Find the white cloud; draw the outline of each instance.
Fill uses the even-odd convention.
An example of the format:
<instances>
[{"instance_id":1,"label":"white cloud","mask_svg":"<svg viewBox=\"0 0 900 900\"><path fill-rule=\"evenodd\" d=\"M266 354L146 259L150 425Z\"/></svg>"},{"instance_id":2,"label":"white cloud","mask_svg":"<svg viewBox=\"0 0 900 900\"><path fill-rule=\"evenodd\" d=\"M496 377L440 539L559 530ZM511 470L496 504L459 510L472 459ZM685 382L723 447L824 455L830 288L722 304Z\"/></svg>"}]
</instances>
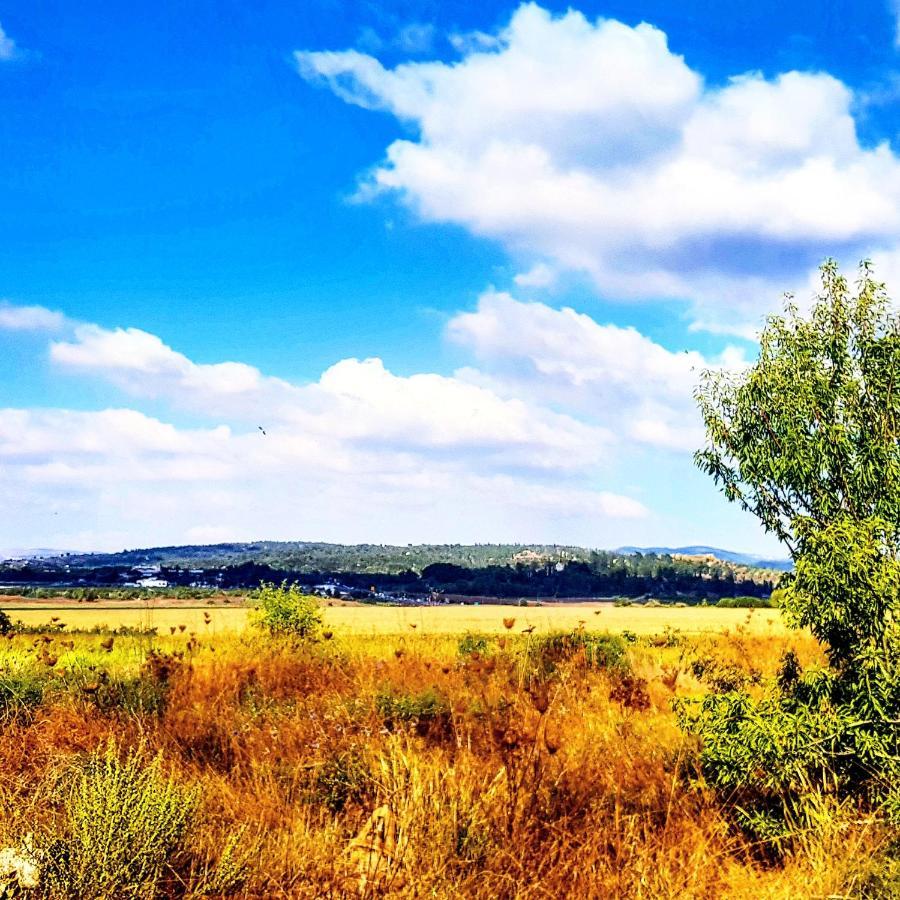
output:
<instances>
[{"instance_id":1,"label":"white cloud","mask_svg":"<svg viewBox=\"0 0 900 900\"><path fill-rule=\"evenodd\" d=\"M509 295L488 290L473 311L456 314L447 326L448 338L472 358L474 365L448 376L426 372L400 377L376 359L338 361L310 383L294 384L239 362L198 363L146 331L71 323L68 339L49 341L55 373L100 379L123 389L137 404L152 397L154 414L127 406L93 411L58 409L0 409L0 494L18 515L0 526L0 543L85 549L220 539L301 538L346 541L416 541L543 540L602 546L704 537L659 509L659 493L669 491L676 460L684 478L685 455L700 440L699 423L690 396L697 366L743 364L740 352L732 349L712 361L694 353L672 353L630 328L601 324L574 310L518 301ZM715 493L705 482L691 487L692 496Z\"/></svg>"},{"instance_id":2,"label":"white cloud","mask_svg":"<svg viewBox=\"0 0 900 900\"><path fill-rule=\"evenodd\" d=\"M586 425L572 417L532 406L516 398L502 398L487 388L437 374L394 375L377 359L345 359L331 366L316 383L300 386L266 376L251 366L235 362L197 364L168 346L157 337L137 329L105 329L95 325L77 326L73 340L53 342L50 358L62 368L100 376L138 396L162 398L179 407L270 431L279 441L353 444L407 453L449 453L473 456L483 468L503 466L561 470L575 469L599 463L612 437L602 427ZM331 459L340 460L345 452L337 445Z\"/></svg>"},{"instance_id":3,"label":"white cloud","mask_svg":"<svg viewBox=\"0 0 900 900\"><path fill-rule=\"evenodd\" d=\"M454 49L463 54L479 51L493 50L499 47L501 42L497 36L488 34L482 31L474 31L451 33L448 38L449 42Z\"/></svg>"},{"instance_id":4,"label":"white cloud","mask_svg":"<svg viewBox=\"0 0 900 900\"><path fill-rule=\"evenodd\" d=\"M41 306L20 306L0 301L0 330L23 331L59 331L66 325L66 319L61 313L53 311Z\"/></svg>"},{"instance_id":5,"label":"white cloud","mask_svg":"<svg viewBox=\"0 0 900 900\"><path fill-rule=\"evenodd\" d=\"M540 262L535 264L532 268L525 272L520 273L514 276L514 281L516 285L527 288L531 287L538 288L543 288L552 286L555 282L558 274L549 266L546 263Z\"/></svg>"},{"instance_id":6,"label":"white cloud","mask_svg":"<svg viewBox=\"0 0 900 900\"><path fill-rule=\"evenodd\" d=\"M0 61L8 61L14 59L17 53L16 44L5 32L0 23Z\"/></svg>"},{"instance_id":7,"label":"white cloud","mask_svg":"<svg viewBox=\"0 0 900 900\"><path fill-rule=\"evenodd\" d=\"M386 69L376 58L356 52L298 52L297 63L304 78L324 83L346 101L370 109L384 109L416 129L418 137L392 142L382 163L365 178L360 193L394 191L425 220L460 223L477 234L501 241L513 253L588 274L602 292L623 298L688 300L695 305L697 320L715 330L748 330L785 290L805 286L809 272L828 254L848 259L900 248L900 161L886 143L869 149L860 144L851 110L854 96L848 87L827 73L786 72L771 79L748 72L714 88L667 46L665 34L646 23L632 28L614 20L590 21L575 10L556 17L531 2L520 7L492 45L489 41L461 42L459 63L417 62Z\"/></svg>"},{"instance_id":8,"label":"white cloud","mask_svg":"<svg viewBox=\"0 0 900 900\"><path fill-rule=\"evenodd\" d=\"M515 469L493 471L466 457L424 454L400 447L391 449L274 430L266 436L222 427L183 429L128 408L89 412L0 409L0 490L17 513L15 524L0 525L0 535L7 543L39 536L55 547L86 548L220 539L307 538L353 541L478 541L488 535L508 539L563 539L591 533L601 535L616 522L641 520L649 514L643 503L619 493L595 489L587 481L560 473L544 479Z\"/></svg>"},{"instance_id":9,"label":"white cloud","mask_svg":"<svg viewBox=\"0 0 900 900\"><path fill-rule=\"evenodd\" d=\"M296 385L239 362L198 363L146 331L71 323L67 340L50 340L50 358L56 372L100 379L170 410L169 416L127 407L91 411L60 409L0 409L0 492L18 515L0 529L0 542L81 548L194 541L213 537L407 541L547 540L605 546L657 541L661 521L652 474L697 445L702 435L690 394L699 367L744 364L741 352L731 348L712 361L695 352L672 353L631 328L601 324L576 310L522 302L503 292L487 291L474 311L458 313L447 325L448 338L473 358L473 366L448 375L425 372L400 377L377 359L344 359L327 368L316 381ZM177 422L186 409L191 425Z\"/></svg>"},{"instance_id":10,"label":"white cloud","mask_svg":"<svg viewBox=\"0 0 900 900\"><path fill-rule=\"evenodd\" d=\"M745 364L741 351L729 347L718 359L708 359L696 352L671 352L633 329L601 324L571 308L555 309L540 303L523 303L503 292L489 291L480 297L476 311L456 315L447 326L450 339L468 348L478 360L479 368L464 370L458 376L484 384L505 395L526 396L555 408L565 408L584 421L602 422L604 427L621 438L674 450L694 450L702 443L703 432L692 394L701 370L716 366L738 367Z\"/></svg>"}]
</instances>

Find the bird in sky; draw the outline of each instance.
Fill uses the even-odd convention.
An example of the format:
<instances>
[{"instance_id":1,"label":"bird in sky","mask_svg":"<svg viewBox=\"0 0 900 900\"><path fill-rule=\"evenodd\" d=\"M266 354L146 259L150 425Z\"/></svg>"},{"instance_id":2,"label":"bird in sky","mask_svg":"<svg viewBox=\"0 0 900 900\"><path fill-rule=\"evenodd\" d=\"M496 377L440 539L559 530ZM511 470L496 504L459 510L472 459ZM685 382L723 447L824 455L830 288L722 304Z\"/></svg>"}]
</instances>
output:
<instances>
[{"instance_id":1,"label":"bird in sky","mask_svg":"<svg viewBox=\"0 0 900 900\"><path fill-rule=\"evenodd\" d=\"M264 435L268 434L267 433L263 428L262 426L258 426L258 430Z\"/></svg>"}]
</instances>

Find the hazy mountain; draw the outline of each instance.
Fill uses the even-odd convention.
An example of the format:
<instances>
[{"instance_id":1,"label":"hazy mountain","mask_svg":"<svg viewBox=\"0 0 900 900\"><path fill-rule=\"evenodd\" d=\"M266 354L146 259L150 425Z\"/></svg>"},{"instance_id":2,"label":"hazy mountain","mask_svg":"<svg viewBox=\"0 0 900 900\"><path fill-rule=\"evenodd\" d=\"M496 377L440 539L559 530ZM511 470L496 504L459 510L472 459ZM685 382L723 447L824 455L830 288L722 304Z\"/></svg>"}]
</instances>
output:
<instances>
[{"instance_id":1,"label":"hazy mountain","mask_svg":"<svg viewBox=\"0 0 900 900\"><path fill-rule=\"evenodd\" d=\"M23 559L37 559L52 558L62 556L69 552L64 550L45 548L0 548L0 560Z\"/></svg>"},{"instance_id":2,"label":"hazy mountain","mask_svg":"<svg viewBox=\"0 0 900 900\"><path fill-rule=\"evenodd\" d=\"M617 552L625 554L632 554L636 553L657 555L712 556L720 560L740 565L784 571L789 571L792 567L791 561L787 559L771 559L756 555L744 553L702 545L691 545L679 547L644 547L626 546L617 548Z\"/></svg>"}]
</instances>

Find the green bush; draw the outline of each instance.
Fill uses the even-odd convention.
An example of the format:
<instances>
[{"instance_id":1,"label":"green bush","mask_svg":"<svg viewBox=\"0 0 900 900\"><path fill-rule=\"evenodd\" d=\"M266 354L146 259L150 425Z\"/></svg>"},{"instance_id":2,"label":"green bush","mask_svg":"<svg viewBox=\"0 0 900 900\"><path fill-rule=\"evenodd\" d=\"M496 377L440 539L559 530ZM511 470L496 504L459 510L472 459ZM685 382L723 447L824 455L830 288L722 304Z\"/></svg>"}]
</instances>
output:
<instances>
[{"instance_id":1,"label":"green bush","mask_svg":"<svg viewBox=\"0 0 900 900\"><path fill-rule=\"evenodd\" d=\"M44 694L44 681L38 676L26 670L15 673L0 673L0 723L22 718L26 716L43 702Z\"/></svg>"},{"instance_id":2,"label":"green bush","mask_svg":"<svg viewBox=\"0 0 900 900\"><path fill-rule=\"evenodd\" d=\"M198 791L180 787L162 772L160 756L149 761L140 748L120 759L117 747L111 742L104 751L90 757L82 768L74 773L64 794L65 812L62 833L47 841L42 856L44 860L43 881L50 896L86 900L101 900L105 898L148 898L164 894L167 883L175 881L174 875L198 801Z\"/></svg>"},{"instance_id":3,"label":"green bush","mask_svg":"<svg viewBox=\"0 0 900 900\"><path fill-rule=\"evenodd\" d=\"M254 624L274 635L289 636L306 640L316 638L322 629L323 620L320 602L316 597L305 594L295 585L284 582L279 586L264 582L254 596L256 606L252 620Z\"/></svg>"},{"instance_id":4,"label":"green bush","mask_svg":"<svg viewBox=\"0 0 900 900\"><path fill-rule=\"evenodd\" d=\"M571 632L560 632L532 636L525 651L529 673L540 678L551 676L562 662L569 660L580 654L588 668L627 670L629 665L625 643L620 636L606 633L593 633L579 629Z\"/></svg>"},{"instance_id":5,"label":"green bush","mask_svg":"<svg viewBox=\"0 0 900 900\"><path fill-rule=\"evenodd\" d=\"M352 748L327 757L316 774L313 794L315 799L324 804L333 814L342 811L347 804L352 802L363 803L371 789L371 775L363 753L357 748Z\"/></svg>"},{"instance_id":6,"label":"green bush","mask_svg":"<svg viewBox=\"0 0 900 900\"><path fill-rule=\"evenodd\" d=\"M726 608L730 609L737 608L776 608L776 603L771 598L747 596L737 596L733 597L724 597L718 600L716 604L717 608Z\"/></svg>"},{"instance_id":7,"label":"green bush","mask_svg":"<svg viewBox=\"0 0 900 900\"><path fill-rule=\"evenodd\" d=\"M489 646L489 641L486 636L468 632L458 641L457 650L459 656L469 656L474 653L478 653L482 655L487 653Z\"/></svg>"},{"instance_id":8,"label":"green bush","mask_svg":"<svg viewBox=\"0 0 900 900\"><path fill-rule=\"evenodd\" d=\"M417 694L396 692L393 688L387 688L377 694L375 700L376 709L383 720L386 728L392 730L400 725L410 725L421 735L443 733L449 731L452 721L451 708L445 697L432 687Z\"/></svg>"}]
</instances>

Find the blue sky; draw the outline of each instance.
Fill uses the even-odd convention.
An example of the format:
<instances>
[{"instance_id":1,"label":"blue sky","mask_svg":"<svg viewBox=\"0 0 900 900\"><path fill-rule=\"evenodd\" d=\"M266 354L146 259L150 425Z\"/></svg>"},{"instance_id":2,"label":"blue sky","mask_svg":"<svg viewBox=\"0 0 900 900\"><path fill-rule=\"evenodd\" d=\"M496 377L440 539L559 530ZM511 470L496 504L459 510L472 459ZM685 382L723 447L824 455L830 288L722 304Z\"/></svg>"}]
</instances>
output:
<instances>
[{"instance_id":1,"label":"blue sky","mask_svg":"<svg viewBox=\"0 0 900 900\"><path fill-rule=\"evenodd\" d=\"M541 540L593 544L706 542L771 552L775 545L693 471L689 450L701 439L689 392L701 366L739 366L754 355L753 331L784 290L811 295L816 263L829 254L849 265L870 254L887 280L900 266L897 19L889 3L757 3L739 11L709 2L556 4L309 2L301 3L0 3L0 485L13 506L0 529L0 546L114 547L218 539L445 540Z\"/></svg>"}]
</instances>

